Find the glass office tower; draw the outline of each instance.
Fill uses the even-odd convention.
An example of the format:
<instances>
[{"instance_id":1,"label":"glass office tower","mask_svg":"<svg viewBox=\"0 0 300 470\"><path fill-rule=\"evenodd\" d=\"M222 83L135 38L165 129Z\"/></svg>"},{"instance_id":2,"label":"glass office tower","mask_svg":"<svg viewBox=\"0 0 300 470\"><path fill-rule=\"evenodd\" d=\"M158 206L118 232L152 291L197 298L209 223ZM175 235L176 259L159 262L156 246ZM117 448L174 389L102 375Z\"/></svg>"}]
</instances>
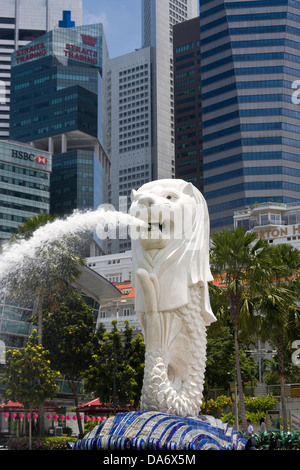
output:
<instances>
[{"instance_id":1,"label":"glass office tower","mask_svg":"<svg viewBox=\"0 0 300 470\"><path fill-rule=\"evenodd\" d=\"M0 141L0 244L9 239L15 231L18 226L30 217L34 216L40 213L49 213L50 205L50 177L52 165L51 158L53 157L47 152L34 149L28 145L24 145L17 142L9 141Z\"/></svg>"},{"instance_id":2,"label":"glass office tower","mask_svg":"<svg viewBox=\"0 0 300 470\"><path fill-rule=\"evenodd\" d=\"M12 57L11 85L12 89L11 104L10 137L15 140L29 143L36 148L47 150L53 155L53 163L50 190L50 211L61 216L69 214L75 210L96 209L100 204L107 202L110 162L105 151L107 134L106 130L109 124L105 114L102 110L105 105L105 81L103 69L108 62L108 55L102 25L98 24L76 27L61 27L49 32L15 52Z\"/></svg>"},{"instance_id":3,"label":"glass office tower","mask_svg":"<svg viewBox=\"0 0 300 470\"><path fill-rule=\"evenodd\" d=\"M175 176L175 165L174 144L175 140L174 125L174 101L173 60L173 25L187 20L196 17L198 13L198 4L197 0L171 0L167 1L149 0L142 0L142 47L146 48L149 47L153 48L152 73L152 154L152 179L171 178Z\"/></svg>"},{"instance_id":4,"label":"glass office tower","mask_svg":"<svg viewBox=\"0 0 300 470\"><path fill-rule=\"evenodd\" d=\"M204 176L205 197L208 203L212 230L233 225L233 212L257 202L275 201L285 203L299 202L300 197L299 177L300 173L300 107L297 98L297 82L300 78L300 2L292 0L242 1L200 0L203 142Z\"/></svg>"},{"instance_id":5,"label":"glass office tower","mask_svg":"<svg viewBox=\"0 0 300 470\"><path fill-rule=\"evenodd\" d=\"M175 138L175 174L176 178L180 178L193 183L203 193L203 168L202 145L201 89L200 48L200 18L196 17L192 19L173 26L173 32L174 80L174 116Z\"/></svg>"},{"instance_id":6,"label":"glass office tower","mask_svg":"<svg viewBox=\"0 0 300 470\"><path fill-rule=\"evenodd\" d=\"M59 23L63 22L69 24L80 26L82 21L82 0L32 0L28 1L20 0L0 0L0 139L7 139L9 135L10 88L11 54L16 50L44 34L45 32L58 27ZM70 16L63 18L63 10L68 11Z\"/></svg>"},{"instance_id":7,"label":"glass office tower","mask_svg":"<svg viewBox=\"0 0 300 470\"><path fill-rule=\"evenodd\" d=\"M99 75L102 70L102 25L91 25L82 27L66 28L58 28L47 33L43 36L12 54L11 87L12 87L10 137L16 140L31 142L32 141L43 143L44 139L74 131L80 131L88 136L97 137L97 109L98 99L97 95ZM58 144L57 139L54 139L53 145Z\"/></svg>"}]
</instances>

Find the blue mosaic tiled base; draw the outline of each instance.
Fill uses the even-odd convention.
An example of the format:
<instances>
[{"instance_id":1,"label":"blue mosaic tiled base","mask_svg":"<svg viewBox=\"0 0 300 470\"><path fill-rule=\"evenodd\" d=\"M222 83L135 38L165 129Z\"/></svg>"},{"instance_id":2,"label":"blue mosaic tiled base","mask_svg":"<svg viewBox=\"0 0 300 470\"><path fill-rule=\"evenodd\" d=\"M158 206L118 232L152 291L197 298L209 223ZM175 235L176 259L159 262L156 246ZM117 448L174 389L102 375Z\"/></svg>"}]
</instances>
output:
<instances>
[{"instance_id":1,"label":"blue mosaic tiled base","mask_svg":"<svg viewBox=\"0 0 300 470\"><path fill-rule=\"evenodd\" d=\"M219 420L207 415L196 418L186 418L155 412L144 411L138 412L121 413L109 418L101 424L97 426L82 439L77 441L74 447L75 450L121 450L125 449L140 450L244 450L247 440L233 428Z\"/></svg>"}]
</instances>

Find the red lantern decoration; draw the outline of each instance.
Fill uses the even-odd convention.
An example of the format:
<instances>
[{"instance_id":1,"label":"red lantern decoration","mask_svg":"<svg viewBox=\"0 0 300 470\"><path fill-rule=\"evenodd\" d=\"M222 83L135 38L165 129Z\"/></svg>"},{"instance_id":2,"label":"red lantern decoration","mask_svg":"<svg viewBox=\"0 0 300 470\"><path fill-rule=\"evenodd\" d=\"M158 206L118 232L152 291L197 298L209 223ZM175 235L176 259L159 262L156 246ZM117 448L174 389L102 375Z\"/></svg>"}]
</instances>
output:
<instances>
[{"instance_id":1,"label":"red lantern decoration","mask_svg":"<svg viewBox=\"0 0 300 470\"><path fill-rule=\"evenodd\" d=\"M48 419L51 419L52 417L51 413L50 415L49 413L47 416Z\"/></svg>"},{"instance_id":2,"label":"red lantern decoration","mask_svg":"<svg viewBox=\"0 0 300 470\"><path fill-rule=\"evenodd\" d=\"M36 413L35 414L34 412L33 417L35 420L38 418L38 414Z\"/></svg>"},{"instance_id":3,"label":"red lantern decoration","mask_svg":"<svg viewBox=\"0 0 300 470\"><path fill-rule=\"evenodd\" d=\"M86 422L89 421L90 418L87 416L86 415L84 419Z\"/></svg>"},{"instance_id":4,"label":"red lantern decoration","mask_svg":"<svg viewBox=\"0 0 300 470\"><path fill-rule=\"evenodd\" d=\"M77 418L77 416L75 414L73 417L73 420L76 420Z\"/></svg>"},{"instance_id":5,"label":"red lantern decoration","mask_svg":"<svg viewBox=\"0 0 300 470\"><path fill-rule=\"evenodd\" d=\"M56 414L53 416L54 420L58 420L59 416Z\"/></svg>"},{"instance_id":6,"label":"red lantern decoration","mask_svg":"<svg viewBox=\"0 0 300 470\"><path fill-rule=\"evenodd\" d=\"M60 417L61 420L64 420L65 418L64 414L63 416L62 414Z\"/></svg>"},{"instance_id":7,"label":"red lantern decoration","mask_svg":"<svg viewBox=\"0 0 300 470\"><path fill-rule=\"evenodd\" d=\"M9 413L8 412L4 412L4 414L3 414L6 419L9 417Z\"/></svg>"},{"instance_id":8,"label":"red lantern decoration","mask_svg":"<svg viewBox=\"0 0 300 470\"><path fill-rule=\"evenodd\" d=\"M11 413L12 418L15 419L17 415L14 411L13 413Z\"/></svg>"},{"instance_id":9,"label":"red lantern decoration","mask_svg":"<svg viewBox=\"0 0 300 470\"><path fill-rule=\"evenodd\" d=\"M101 417L97 416L96 419L98 422L101 421Z\"/></svg>"},{"instance_id":10,"label":"red lantern decoration","mask_svg":"<svg viewBox=\"0 0 300 470\"><path fill-rule=\"evenodd\" d=\"M95 421L96 418L93 416L91 417L91 421Z\"/></svg>"},{"instance_id":11,"label":"red lantern decoration","mask_svg":"<svg viewBox=\"0 0 300 470\"><path fill-rule=\"evenodd\" d=\"M22 420L24 417L24 413L19 413L19 418Z\"/></svg>"},{"instance_id":12,"label":"red lantern decoration","mask_svg":"<svg viewBox=\"0 0 300 470\"><path fill-rule=\"evenodd\" d=\"M30 413L26 413L26 415L25 415L27 419L30 419L31 416Z\"/></svg>"},{"instance_id":13,"label":"red lantern decoration","mask_svg":"<svg viewBox=\"0 0 300 470\"><path fill-rule=\"evenodd\" d=\"M66 418L68 419L66 420L68 420L72 419L71 418L70 414L69 416L68 414Z\"/></svg>"},{"instance_id":14,"label":"red lantern decoration","mask_svg":"<svg viewBox=\"0 0 300 470\"><path fill-rule=\"evenodd\" d=\"M108 418L104 417L102 419L103 421L107 419Z\"/></svg>"}]
</instances>

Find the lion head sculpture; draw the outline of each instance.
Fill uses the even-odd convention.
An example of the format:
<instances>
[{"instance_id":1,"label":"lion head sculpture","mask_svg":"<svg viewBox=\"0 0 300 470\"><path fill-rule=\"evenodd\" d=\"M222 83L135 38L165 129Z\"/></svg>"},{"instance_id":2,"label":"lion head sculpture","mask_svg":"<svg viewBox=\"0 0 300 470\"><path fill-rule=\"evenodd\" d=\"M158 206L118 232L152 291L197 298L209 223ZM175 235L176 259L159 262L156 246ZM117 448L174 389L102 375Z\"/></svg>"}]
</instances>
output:
<instances>
[{"instance_id":1,"label":"lion head sculpture","mask_svg":"<svg viewBox=\"0 0 300 470\"><path fill-rule=\"evenodd\" d=\"M163 311L175 309L187 304L189 300L189 287L198 284L202 291L203 307L202 314L208 326L215 319L210 306L207 282L212 280L209 264L209 218L206 202L200 191L191 184L179 179L162 179L145 184L136 191L132 190L132 202L129 214L147 223L131 232L133 265L133 277L132 282L136 290L136 312L141 313L145 311L142 298L139 294L139 281L136 273L140 267L154 274L159 281L158 310Z\"/></svg>"}]
</instances>

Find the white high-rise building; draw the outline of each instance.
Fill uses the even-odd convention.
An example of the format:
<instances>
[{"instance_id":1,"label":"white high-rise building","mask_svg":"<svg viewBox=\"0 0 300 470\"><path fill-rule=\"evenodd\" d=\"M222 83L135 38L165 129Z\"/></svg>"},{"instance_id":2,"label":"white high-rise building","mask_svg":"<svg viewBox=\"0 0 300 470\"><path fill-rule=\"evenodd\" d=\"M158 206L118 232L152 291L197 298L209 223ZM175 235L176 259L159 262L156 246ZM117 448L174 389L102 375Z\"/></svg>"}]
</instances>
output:
<instances>
[{"instance_id":1,"label":"white high-rise building","mask_svg":"<svg viewBox=\"0 0 300 470\"><path fill-rule=\"evenodd\" d=\"M0 139L8 139L9 135L10 90L10 74L11 54L16 50L50 30L58 27L60 20L67 28L73 25L80 26L82 23L82 0L0 0Z\"/></svg>"},{"instance_id":2,"label":"white high-rise building","mask_svg":"<svg viewBox=\"0 0 300 470\"><path fill-rule=\"evenodd\" d=\"M115 209L127 212L130 202L130 194L132 189L136 189L152 179L152 132L151 125L152 121L151 100L151 48L144 48L111 60L111 91L112 97L111 104L111 202ZM123 232L119 232L117 240L111 240L111 249L113 253L130 249L130 242Z\"/></svg>"},{"instance_id":3,"label":"white high-rise building","mask_svg":"<svg viewBox=\"0 0 300 470\"><path fill-rule=\"evenodd\" d=\"M120 57L111 60L111 144L110 148L111 158L111 202L115 209L127 212L130 201L130 194L132 189L137 189L146 182L157 179L175 177L174 122L173 71L173 25L198 16L197 0L142 0L142 48ZM111 253L123 252L130 249L130 240L121 239L112 240L111 247Z\"/></svg>"}]
</instances>

